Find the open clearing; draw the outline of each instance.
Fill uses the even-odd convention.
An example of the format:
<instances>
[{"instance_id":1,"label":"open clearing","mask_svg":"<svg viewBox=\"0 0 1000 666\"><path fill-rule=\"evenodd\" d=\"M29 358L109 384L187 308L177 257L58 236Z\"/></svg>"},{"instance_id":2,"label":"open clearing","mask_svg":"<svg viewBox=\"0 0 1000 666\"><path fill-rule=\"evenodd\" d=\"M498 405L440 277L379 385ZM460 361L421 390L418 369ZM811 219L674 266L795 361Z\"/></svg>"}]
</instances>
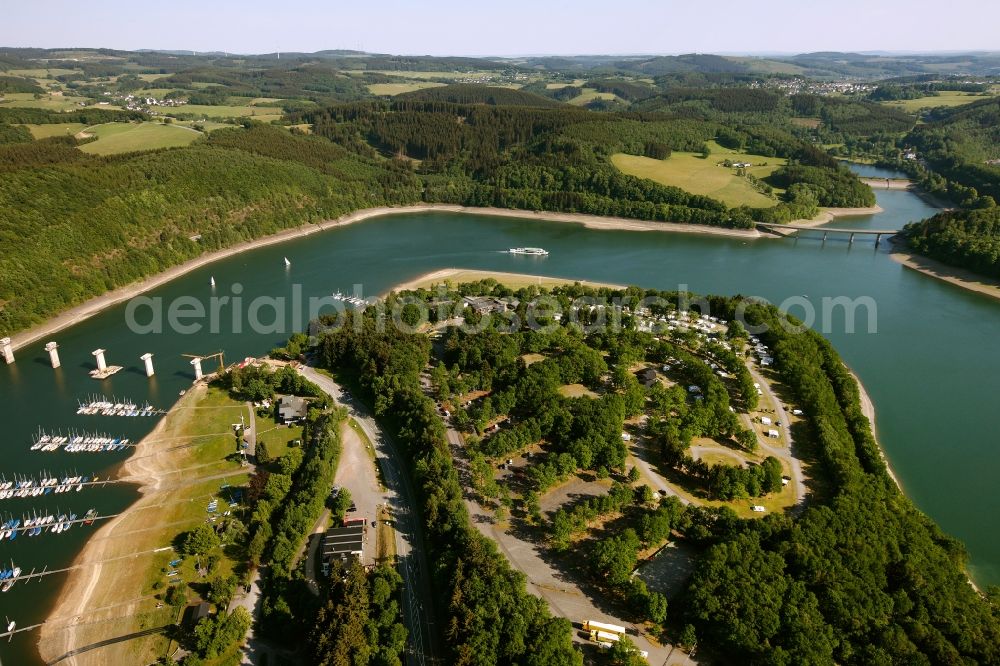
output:
<instances>
[{"instance_id":1,"label":"open clearing","mask_svg":"<svg viewBox=\"0 0 1000 666\"><path fill-rule=\"evenodd\" d=\"M42 95L40 99L35 99L33 93L10 93L1 96L0 107L17 108L36 108L57 111L75 110L81 108L81 103L88 106L92 105L93 100L88 98L62 95ZM119 108L108 105L97 108L112 109Z\"/></svg>"},{"instance_id":2,"label":"open clearing","mask_svg":"<svg viewBox=\"0 0 1000 666\"><path fill-rule=\"evenodd\" d=\"M907 112L915 112L921 109L928 108L949 107L960 106L991 97L994 95L953 91L946 91L939 94L913 99L884 102L885 105L894 107Z\"/></svg>"},{"instance_id":3,"label":"open clearing","mask_svg":"<svg viewBox=\"0 0 1000 666\"><path fill-rule=\"evenodd\" d=\"M172 112L178 114L192 114L207 118L252 117L263 122L268 122L281 118L282 110L277 107L260 107L225 105L197 105L189 104L177 108Z\"/></svg>"},{"instance_id":4,"label":"open clearing","mask_svg":"<svg viewBox=\"0 0 1000 666\"><path fill-rule=\"evenodd\" d=\"M737 152L724 148L713 142L707 142L712 154L706 159L697 153L675 151L667 160L660 160L621 153L612 156L612 163L624 173L653 180L665 185L678 187L694 194L709 196L731 206L747 205L753 207L767 207L775 205L776 201L754 190L748 180L736 175L736 169L723 167L720 163L726 159L736 162L748 162L754 165L746 169L748 173L758 178L764 178L786 163L785 159Z\"/></svg>"},{"instance_id":5,"label":"open clearing","mask_svg":"<svg viewBox=\"0 0 1000 666\"><path fill-rule=\"evenodd\" d=\"M186 146L203 134L189 128L150 122L143 123L108 123L87 128L87 133L96 135L99 140L80 146L80 150L93 154L104 155L171 147Z\"/></svg>"},{"instance_id":6,"label":"open clearing","mask_svg":"<svg viewBox=\"0 0 1000 666\"><path fill-rule=\"evenodd\" d=\"M591 88L584 88L582 93L568 102L569 104L581 106L598 99L602 100L611 101L618 99L614 93L604 92L599 92L595 89Z\"/></svg>"},{"instance_id":7,"label":"open clearing","mask_svg":"<svg viewBox=\"0 0 1000 666\"><path fill-rule=\"evenodd\" d=\"M28 124L23 126L28 128L32 135L36 139L41 139L58 136L74 135L86 127L81 123L59 123L57 124Z\"/></svg>"},{"instance_id":8,"label":"open clearing","mask_svg":"<svg viewBox=\"0 0 1000 666\"><path fill-rule=\"evenodd\" d=\"M439 82L423 81L415 81L413 82L387 83L373 84L368 85L369 92L375 95L386 95L391 96L423 89L444 86L445 84Z\"/></svg>"}]
</instances>

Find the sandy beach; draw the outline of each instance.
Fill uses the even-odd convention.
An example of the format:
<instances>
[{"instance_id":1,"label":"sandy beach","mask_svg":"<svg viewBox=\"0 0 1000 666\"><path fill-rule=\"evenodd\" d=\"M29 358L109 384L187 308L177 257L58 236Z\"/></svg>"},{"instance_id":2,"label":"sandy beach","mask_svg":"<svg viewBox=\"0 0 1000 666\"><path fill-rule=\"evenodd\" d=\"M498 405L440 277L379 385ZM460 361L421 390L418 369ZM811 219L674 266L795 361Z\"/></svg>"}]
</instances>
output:
<instances>
[{"instance_id":1,"label":"sandy beach","mask_svg":"<svg viewBox=\"0 0 1000 666\"><path fill-rule=\"evenodd\" d=\"M756 230L733 229L667 222L654 222L623 218L607 218L581 214L540 212L514 209L478 208L440 204L396 207L383 207L360 210L338 218L292 228L264 237L205 254L173 267L155 275L90 299L59 314L40 324L12 336L12 348L16 350L83 321L108 308L126 301L213 262L248 251L382 216L426 212L450 212L578 224L591 229L690 233L749 238L765 237Z\"/></svg>"},{"instance_id":2,"label":"sandy beach","mask_svg":"<svg viewBox=\"0 0 1000 666\"><path fill-rule=\"evenodd\" d=\"M398 292L422 288L430 288L447 280L457 284L468 282L474 282L490 278L513 288L518 288L523 286L534 285L549 287L574 283L578 282L588 287L609 287L615 289L624 289L624 285L620 285L565 278L558 278L516 273L455 268L448 268L426 273L406 282L396 285L386 292L380 295L380 299L391 292Z\"/></svg>"},{"instance_id":3,"label":"sandy beach","mask_svg":"<svg viewBox=\"0 0 1000 666\"><path fill-rule=\"evenodd\" d=\"M880 205L876 205L869 207L845 208L823 208L815 218L794 220L790 224L801 226L817 226L829 223L838 218L868 215L881 213L885 210Z\"/></svg>"},{"instance_id":4,"label":"sandy beach","mask_svg":"<svg viewBox=\"0 0 1000 666\"><path fill-rule=\"evenodd\" d=\"M924 274L974 292L986 295L995 299L1000 299L1000 281L988 278L967 270L951 266L930 258L902 251L903 245L897 245L895 250L890 254L891 258L906 267Z\"/></svg>"}]
</instances>

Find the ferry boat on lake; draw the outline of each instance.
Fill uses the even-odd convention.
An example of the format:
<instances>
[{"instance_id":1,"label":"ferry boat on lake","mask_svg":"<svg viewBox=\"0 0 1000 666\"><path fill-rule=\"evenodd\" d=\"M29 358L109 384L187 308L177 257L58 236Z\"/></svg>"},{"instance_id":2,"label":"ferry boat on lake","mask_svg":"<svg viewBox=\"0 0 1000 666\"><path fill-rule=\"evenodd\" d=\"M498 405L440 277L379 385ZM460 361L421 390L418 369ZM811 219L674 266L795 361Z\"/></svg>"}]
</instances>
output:
<instances>
[{"instance_id":1,"label":"ferry boat on lake","mask_svg":"<svg viewBox=\"0 0 1000 666\"><path fill-rule=\"evenodd\" d=\"M550 253L543 248L533 247L520 247L516 248L511 248L507 251L511 254L516 254L538 256L546 256Z\"/></svg>"}]
</instances>

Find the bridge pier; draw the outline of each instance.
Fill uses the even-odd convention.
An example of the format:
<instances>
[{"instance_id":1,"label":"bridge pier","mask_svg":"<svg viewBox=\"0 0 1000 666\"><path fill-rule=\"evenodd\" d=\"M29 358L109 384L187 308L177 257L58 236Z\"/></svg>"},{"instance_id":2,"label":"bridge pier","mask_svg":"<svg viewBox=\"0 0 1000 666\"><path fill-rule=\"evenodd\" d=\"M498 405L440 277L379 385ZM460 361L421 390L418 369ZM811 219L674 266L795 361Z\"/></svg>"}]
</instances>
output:
<instances>
[{"instance_id":1,"label":"bridge pier","mask_svg":"<svg viewBox=\"0 0 1000 666\"><path fill-rule=\"evenodd\" d=\"M879 247L881 239L881 235L883 234L877 234L876 237L875 246L876 248Z\"/></svg>"},{"instance_id":2,"label":"bridge pier","mask_svg":"<svg viewBox=\"0 0 1000 666\"><path fill-rule=\"evenodd\" d=\"M827 240L828 232L824 232L822 241L824 242Z\"/></svg>"},{"instance_id":3,"label":"bridge pier","mask_svg":"<svg viewBox=\"0 0 1000 666\"><path fill-rule=\"evenodd\" d=\"M851 233L849 239L849 243L852 244L853 244L855 234L853 233Z\"/></svg>"}]
</instances>

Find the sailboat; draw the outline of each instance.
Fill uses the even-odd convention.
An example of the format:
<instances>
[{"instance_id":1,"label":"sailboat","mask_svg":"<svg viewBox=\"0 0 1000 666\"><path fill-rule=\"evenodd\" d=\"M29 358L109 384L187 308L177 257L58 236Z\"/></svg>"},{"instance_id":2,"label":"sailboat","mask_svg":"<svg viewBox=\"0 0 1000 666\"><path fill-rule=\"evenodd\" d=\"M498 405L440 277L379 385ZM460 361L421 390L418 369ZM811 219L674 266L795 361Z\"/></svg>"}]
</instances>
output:
<instances>
[{"instance_id":1,"label":"sailboat","mask_svg":"<svg viewBox=\"0 0 1000 666\"><path fill-rule=\"evenodd\" d=\"M291 263L287 257L284 257L284 263L286 267L290 267L291 265Z\"/></svg>"},{"instance_id":2,"label":"sailboat","mask_svg":"<svg viewBox=\"0 0 1000 666\"><path fill-rule=\"evenodd\" d=\"M210 285L213 287L217 286L216 285L216 283L213 275L211 278L210 276Z\"/></svg>"}]
</instances>

